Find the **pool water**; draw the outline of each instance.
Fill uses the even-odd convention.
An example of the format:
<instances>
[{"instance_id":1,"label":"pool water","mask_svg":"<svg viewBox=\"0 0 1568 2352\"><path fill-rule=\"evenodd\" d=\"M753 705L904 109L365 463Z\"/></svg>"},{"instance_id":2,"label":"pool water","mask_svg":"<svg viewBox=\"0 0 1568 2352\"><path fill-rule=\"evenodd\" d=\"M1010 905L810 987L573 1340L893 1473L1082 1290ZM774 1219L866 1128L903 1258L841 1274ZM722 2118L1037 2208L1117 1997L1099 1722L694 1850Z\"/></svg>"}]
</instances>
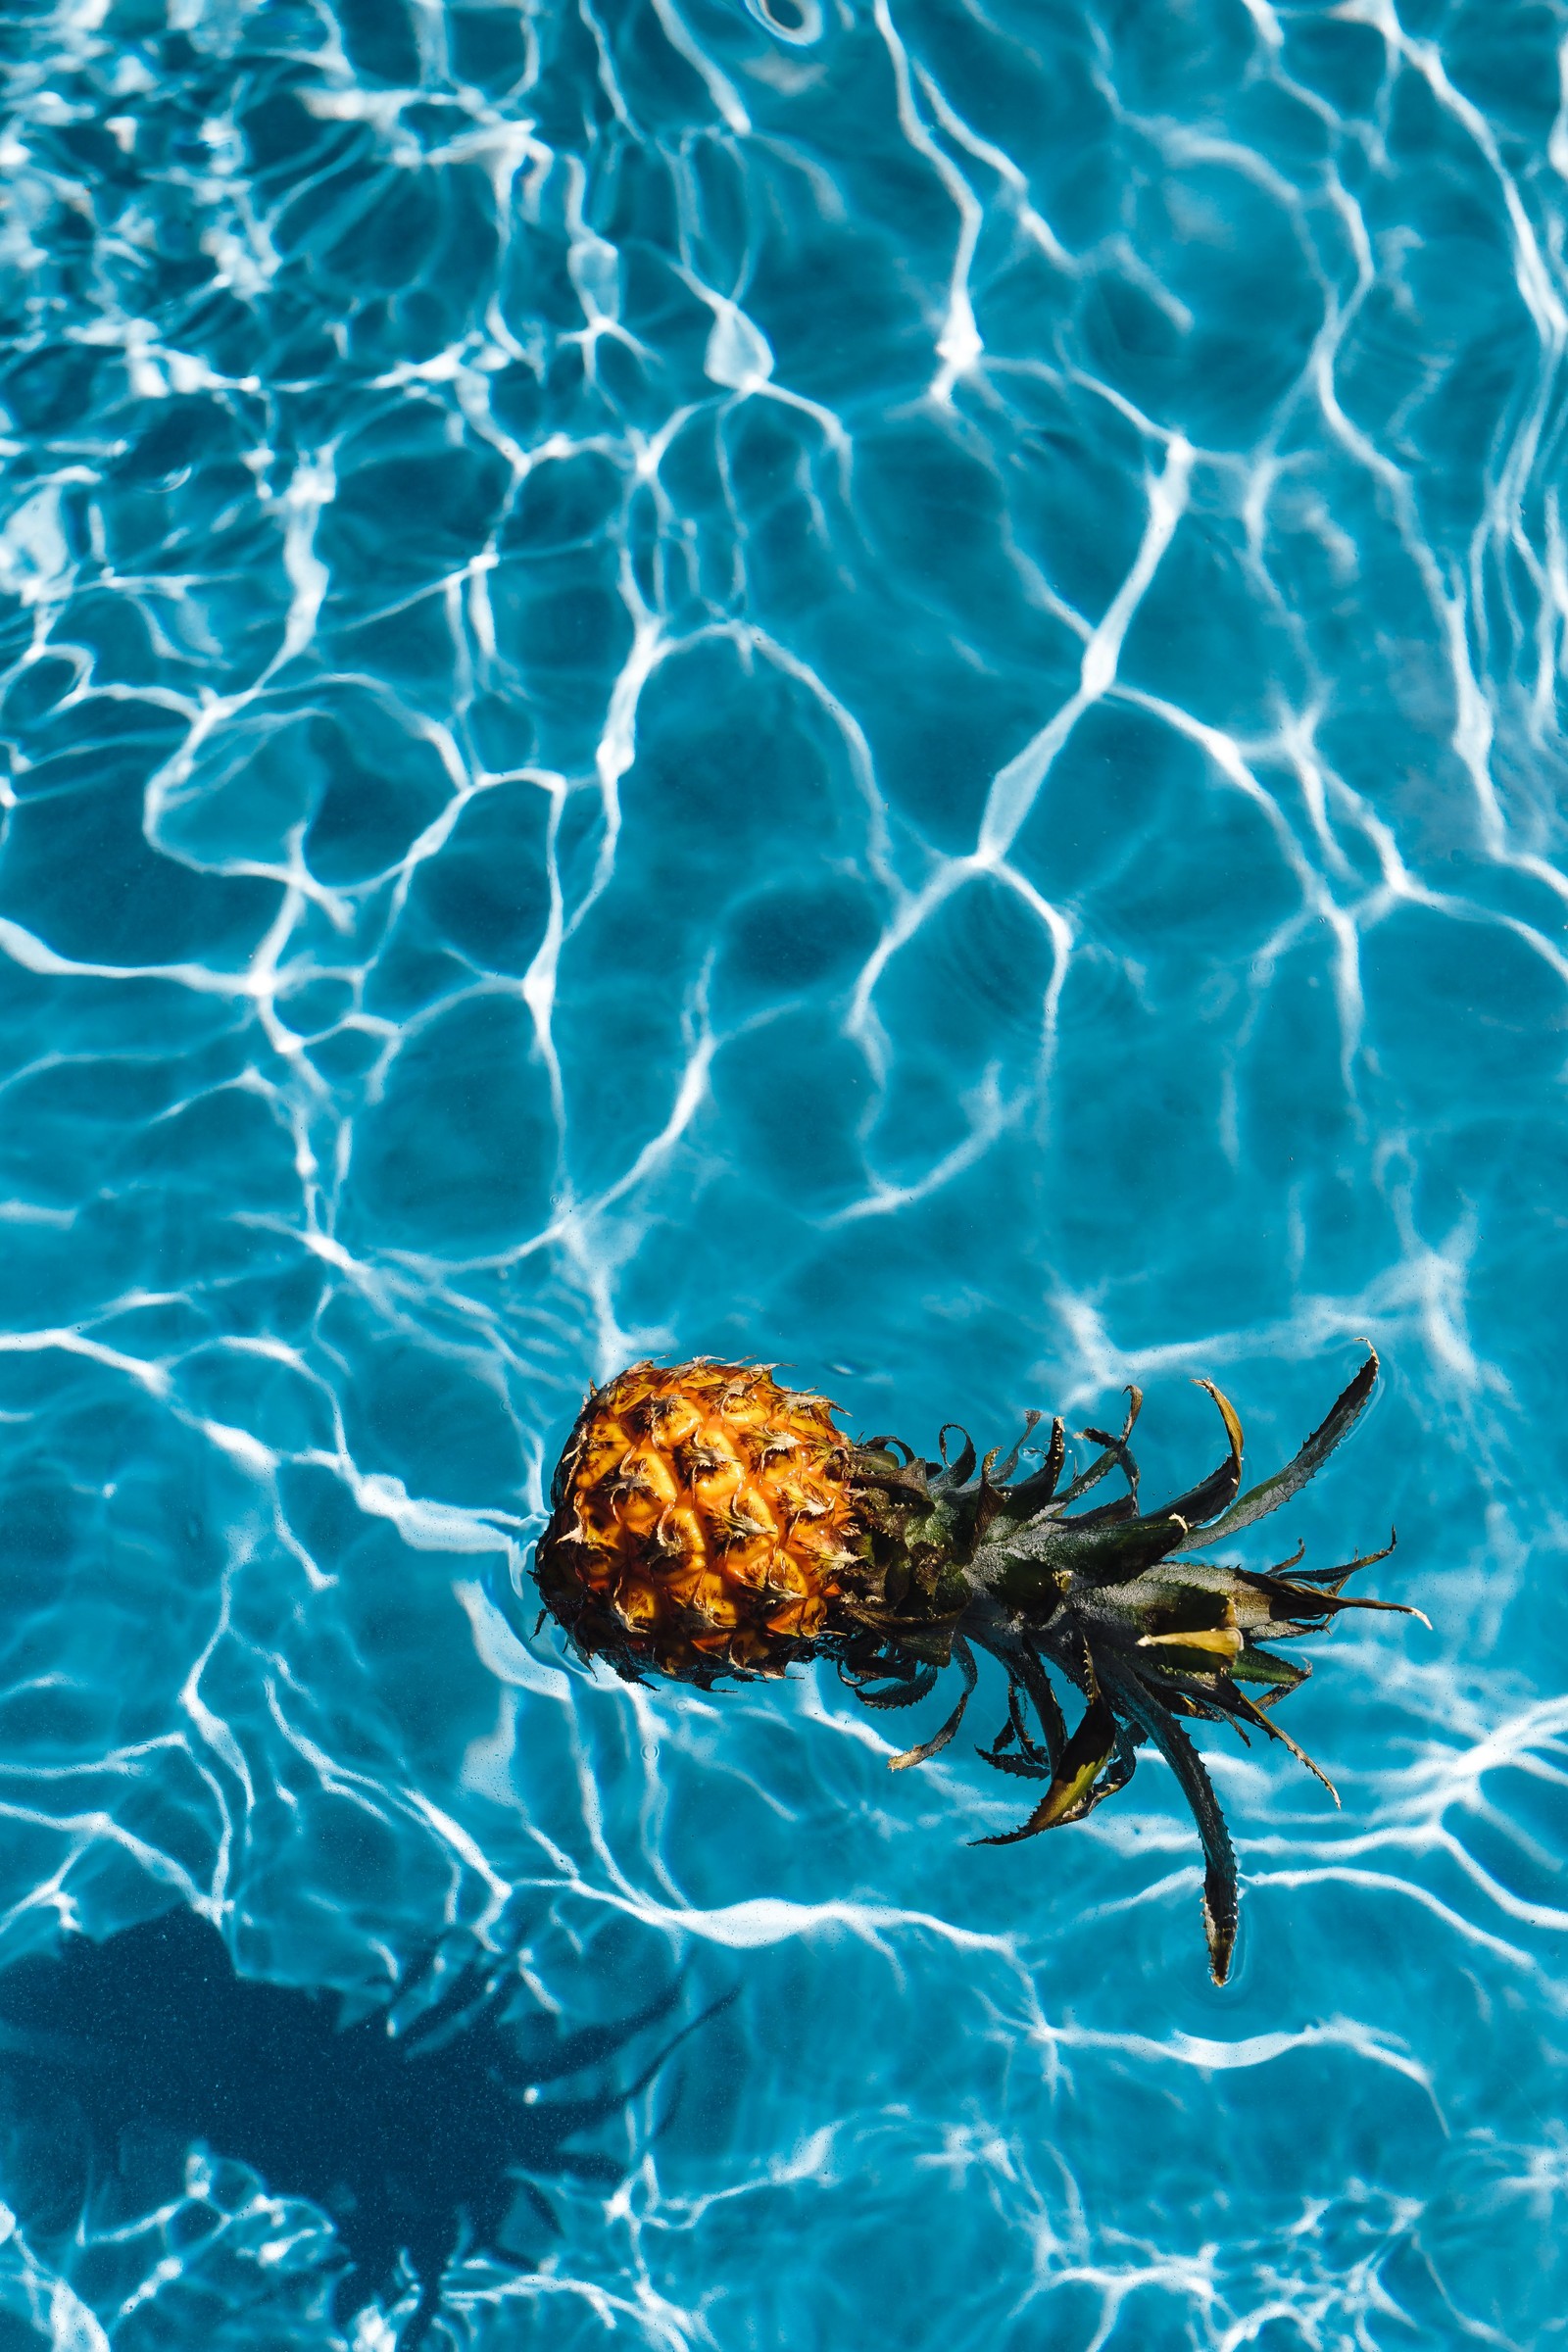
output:
<instances>
[{"instance_id":1,"label":"pool water","mask_svg":"<svg viewBox=\"0 0 1568 2352\"><path fill-rule=\"evenodd\" d=\"M1564 2340L1568 1483L1562 1336L1568 1305L1568 870L1563 830L1568 13L1559 0L13 0L0 26L0 720L7 760L0 864L0 2348L470 2347L1298 2352ZM587 1386L642 1353L757 1358L929 1452L945 1420L1009 1444L1029 1406L1103 1425L1138 1382L1148 1492L1178 1492L1219 1458L1207 1375L1236 1400L1258 1475L1285 1459L1350 1375L1367 1336L1386 1363L1378 1401L1321 1477L1237 1556L1397 1547L1370 1588L1430 1616L1347 1618L1283 1720L1338 1783L1343 1809L1283 1751L1204 1740L1247 1885L1233 1984L1207 1981L1194 1831L1163 1765L1064 1835L976 1851L1028 1808L963 1738L917 1773L885 1764L941 1718L867 1715L827 1667L710 1696L589 1674L538 1616L527 1567L553 1462Z\"/></svg>"}]
</instances>

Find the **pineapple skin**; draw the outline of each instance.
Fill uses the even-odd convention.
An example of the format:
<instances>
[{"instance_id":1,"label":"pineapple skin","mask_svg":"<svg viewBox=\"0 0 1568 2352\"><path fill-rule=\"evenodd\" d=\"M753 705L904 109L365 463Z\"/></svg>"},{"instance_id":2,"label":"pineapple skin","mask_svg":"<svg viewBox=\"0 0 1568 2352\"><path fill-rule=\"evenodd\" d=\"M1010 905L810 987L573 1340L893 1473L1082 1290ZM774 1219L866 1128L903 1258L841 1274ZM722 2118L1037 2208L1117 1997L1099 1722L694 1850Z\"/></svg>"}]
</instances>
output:
<instances>
[{"instance_id":1,"label":"pineapple skin","mask_svg":"<svg viewBox=\"0 0 1568 2352\"><path fill-rule=\"evenodd\" d=\"M818 1646L836 1625L853 1623L855 1589L875 1580L872 1537L851 1481L858 1450L846 1444L826 1398L781 1388L765 1368L702 1359L668 1368L638 1362L589 1396L562 1457L553 1486L553 1516L536 1551L535 1574L543 1601L587 1657L603 1656L627 1680L647 1672L707 1686L722 1675L775 1676Z\"/></svg>"}]
</instances>

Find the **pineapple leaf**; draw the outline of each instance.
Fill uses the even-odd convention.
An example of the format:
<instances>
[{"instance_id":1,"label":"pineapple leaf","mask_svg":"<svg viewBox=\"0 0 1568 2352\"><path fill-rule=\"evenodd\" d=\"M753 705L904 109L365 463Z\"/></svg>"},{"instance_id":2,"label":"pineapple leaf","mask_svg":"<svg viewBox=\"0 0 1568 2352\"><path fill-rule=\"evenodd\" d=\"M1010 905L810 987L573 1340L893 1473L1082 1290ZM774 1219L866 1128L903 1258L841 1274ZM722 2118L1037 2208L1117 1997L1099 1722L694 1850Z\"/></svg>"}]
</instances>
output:
<instances>
[{"instance_id":1,"label":"pineapple leaf","mask_svg":"<svg viewBox=\"0 0 1568 2352\"><path fill-rule=\"evenodd\" d=\"M1133 1777L1137 1763L1136 1746L1143 1734L1128 1731L1126 1727L1118 1726L1115 1757L1102 1777L1061 1821L1060 1827L1081 1822L1100 1804L1125 1787Z\"/></svg>"},{"instance_id":2,"label":"pineapple leaf","mask_svg":"<svg viewBox=\"0 0 1568 2352\"><path fill-rule=\"evenodd\" d=\"M1000 1486L1012 1477L1025 1445L1043 1416L1038 1409L1030 1408L1025 1411L1025 1427L999 1468L994 1473L995 1483Z\"/></svg>"},{"instance_id":3,"label":"pineapple leaf","mask_svg":"<svg viewBox=\"0 0 1568 2352\"><path fill-rule=\"evenodd\" d=\"M953 1641L953 1653L960 1668L964 1684L963 1690L955 1708L936 1734L923 1742L890 1759L888 1769L896 1771L919 1765L944 1748L956 1734L977 1683L977 1668L968 1643L959 1636Z\"/></svg>"},{"instance_id":4,"label":"pineapple leaf","mask_svg":"<svg viewBox=\"0 0 1568 2352\"><path fill-rule=\"evenodd\" d=\"M1017 1777L1048 1781L1054 1777L1050 1764L1032 1761L1029 1757L1001 1751L1000 1742L991 1748L977 1747L976 1751L982 1760L1001 1772Z\"/></svg>"},{"instance_id":5,"label":"pineapple leaf","mask_svg":"<svg viewBox=\"0 0 1568 2352\"><path fill-rule=\"evenodd\" d=\"M1083 1517L1078 1524L1085 1524L1097 1519L1136 1516L1138 1511L1139 1470L1127 1444L1143 1403L1143 1392L1134 1385L1127 1390L1130 1402L1123 1428L1118 1435L1090 1426L1082 1434L1113 1455L1127 1482L1129 1493L1127 1496Z\"/></svg>"},{"instance_id":6,"label":"pineapple leaf","mask_svg":"<svg viewBox=\"0 0 1568 2352\"><path fill-rule=\"evenodd\" d=\"M1030 1517L1054 1497L1065 1460L1065 1426L1061 1416L1056 1416L1053 1422L1050 1445L1041 1468L1010 1488L1008 1515L1016 1521Z\"/></svg>"},{"instance_id":7,"label":"pineapple leaf","mask_svg":"<svg viewBox=\"0 0 1568 2352\"><path fill-rule=\"evenodd\" d=\"M1341 1807L1341 1799L1333 1783L1308 1754L1241 1690L1235 1690L1229 1694L1241 1712L1252 1723L1285 1747L1323 1784L1333 1798L1337 1808Z\"/></svg>"},{"instance_id":8,"label":"pineapple leaf","mask_svg":"<svg viewBox=\"0 0 1568 2352\"><path fill-rule=\"evenodd\" d=\"M1204 1531L1204 1544L1228 1538L1278 1508L1304 1486L1360 1416L1370 1396L1378 1375L1379 1359L1369 1341L1361 1343L1369 1348L1367 1358L1320 1424L1286 1467L1240 1497L1224 1515Z\"/></svg>"},{"instance_id":9,"label":"pineapple leaf","mask_svg":"<svg viewBox=\"0 0 1568 2352\"><path fill-rule=\"evenodd\" d=\"M1035 1686L1031 1690L1047 1743L1044 1755L1029 1734L1024 1721L1020 1690L1029 1687L1009 1681L1008 1694L1009 1726L1016 1734L1021 1751L1037 1764L1058 1761L1066 1740L1065 1723L1044 1669L1036 1667Z\"/></svg>"},{"instance_id":10,"label":"pineapple leaf","mask_svg":"<svg viewBox=\"0 0 1568 2352\"><path fill-rule=\"evenodd\" d=\"M1028 1642L993 1623L982 1627L971 1625L967 1630L969 1640L1001 1662L1008 1678L1009 1727L1027 1755L1039 1762L1041 1753L1027 1733L1018 1694L1021 1690L1033 1704L1053 1768L1059 1764L1068 1737L1061 1709L1042 1660Z\"/></svg>"},{"instance_id":11,"label":"pineapple leaf","mask_svg":"<svg viewBox=\"0 0 1568 2352\"><path fill-rule=\"evenodd\" d=\"M1066 1521L1048 1519L1013 1536L1001 1537L992 1548L1003 1557L1027 1561L1044 1557L1056 1572L1066 1571L1096 1585L1119 1585L1130 1581L1170 1554L1189 1535L1187 1523L1178 1515L1166 1512L1152 1516L1112 1520L1098 1514Z\"/></svg>"},{"instance_id":12,"label":"pineapple leaf","mask_svg":"<svg viewBox=\"0 0 1568 2352\"><path fill-rule=\"evenodd\" d=\"M937 1667L927 1664L906 1682L885 1690L874 1690L861 1686L855 1686L855 1696L867 1709L882 1711L902 1709L919 1702L935 1689L938 1677Z\"/></svg>"},{"instance_id":13,"label":"pineapple leaf","mask_svg":"<svg viewBox=\"0 0 1568 2352\"><path fill-rule=\"evenodd\" d=\"M939 1433L938 1444L941 1460L940 1474L933 1468L930 1477L930 1491L934 1494L945 1494L962 1487L973 1474L977 1461L977 1453L972 1438L962 1425L956 1423L945 1424ZM954 1430L962 1438L962 1446L956 1461L950 1464L947 1455L947 1441L949 1432Z\"/></svg>"},{"instance_id":14,"label":"pineapple leaf","mask_svg":"<svg viewBox=\"0 0 1568 2352\"><path fill-rule=\"evenodd\" d=\"M1102 1772L1117 1750L1117 1726L1109 1703L1101 1695L1087 1707L1083 1719L1069 1740L1045 1795L1026 1822L1011 1832L969 1841L977 1845L1007 1845L1061 1824L1089 1797Z\"/></svg>"},{"instance_id":15,"label":"pineapple leaf","mask_svg":"<svg viewBox=\"0 0 1568 2352\"><path fill-rule=\"evenodd\" d=\"M1241 1650L1230 1669L1232 1680L1269 1685L1280 1695L1297 1688L1310 1676L1311 1669L1275 1656L1267 1650L1249 1642ZM1270 1639L1282 1638L1277 1634L1271 1634Z\"/></svg>"},{"instance_id":16,"label":"pineapple leaf","mask_svg":"<svg viewBox=\"0 0 1568 2352\"><path fill-rule=\"evenodd\" d=\"M1116 1498L1111 1502L1078 1515L1071 1523L1075 1530L1109 1524L1122 1523L1139 1515L1136 1488L1127 1494Z\"/></svg>"},{"instance_id":17,"label":"pineapple leaf","mask_svg":"<svg viewBox=\"0 0 1568 2352\"><path fill-rule=\"evenodd\" d=\"M1215 1791L1200 1757L1173 1715L1139 1678L1106 1655L1097 1662L1100 1677L1113 1703L1145 1732L1165 1756L1192 1810L1205 1856L1203 1918L1213 1980L1223 1985L1229 1973L1239 1919L1239 1884L1234 1852Z\"/></svg>"},{"instance_id":18,"label":"pineapple leaf","mask_svg":"<svg viewBox=\"0 0 1568 2352\"><path fill-rule=\"evenodd\" d=\"M1054 1519L1071 1503L1102 1479L1117 1462L1116 1448L1103 1449L1069 1485L1054 1500L1050 1516Z\"/></svg>"},{"instance_id":19,"label":"pineapple leaf","mask_svg":"<svg viewBox=\"0 0 1568 2352\"><path fill-rule=\"evenodd\" d=\"M1195 1382L1211 1396L1219 1409L1230 1445L1228 1459L1199 1485L1167 1505L1166 1512L1185 1521L1188 1529L1199 1526L1231 1501L1240 1485L1244 1437L1238 1416L1223 1393L1205 1378Z\"/></svg>"}]
</instances>

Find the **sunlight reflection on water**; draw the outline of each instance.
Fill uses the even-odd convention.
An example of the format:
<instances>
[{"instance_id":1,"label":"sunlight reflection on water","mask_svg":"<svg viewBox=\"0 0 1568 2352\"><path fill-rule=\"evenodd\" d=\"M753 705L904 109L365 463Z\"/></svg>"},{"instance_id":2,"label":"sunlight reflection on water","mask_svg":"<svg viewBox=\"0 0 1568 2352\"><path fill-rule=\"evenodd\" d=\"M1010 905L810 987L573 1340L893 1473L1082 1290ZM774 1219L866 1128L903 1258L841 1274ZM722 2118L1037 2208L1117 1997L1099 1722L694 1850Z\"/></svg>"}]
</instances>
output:
<instances>
[{"instance_id":1,"label":"sunlight reflection on water","mask_svg":"<svg viewBox=\"0 0 1568 2352\"><path fill-rule=\"evenodd\" d=\"M677 1976L687 2018L735 1995L625 2115L615 2190L578 2182L535 2267L475 2248L447 2284L454 2341L741 2347L877 2339L1093 2349L1548 2341L1563 2312L1564 1457L1559 1436L1565 941L1558 700L1568 577L1559 497L1565 308L1561 10L1445 0L930 7L919 0L632 0L576 11L355 0L71 0L10 10L4 57L0 539L3 1447L0 1921L8 1960L186 1904L220 1926L245 1973L383 1999L432 1949L498 1962L573 2028L623 2019ZM550 1464L586 1383L641 1349L760 1356L843 1398L853 1426L1010 1437L1026 1404L1103 1420L1122 1382L1146 1385L1149 1479L1208 1460L1200 1371L1224 1379L1266 1464L1317 1420L1369 1333L1391 1375L1367 1426L1286 1517L1316 1550L1400 1532L1381 1587L1435 1622L1341 1630L1290 1727L1334 1771L1346 1807L1256 1749L1213 1754L1251 1893L1236 1984L1205 1983L1190 1829L1160 1769L1052 1849L968 1850L1014 1808L963 1746L890 1784L887 1741L826 1676L716 1699L589 1682L541 1635L524 1570ZM4 2108L0 2321L7 2345L328 2345L331 2241L277 2183L208 2174L128 2239L116 2209L51 2216L23 2123ZM416 2281L353 2322L359 2352L407 2334ZM248 2219L213 2234L211 2178Z\"/></svg>"}]
</instances>

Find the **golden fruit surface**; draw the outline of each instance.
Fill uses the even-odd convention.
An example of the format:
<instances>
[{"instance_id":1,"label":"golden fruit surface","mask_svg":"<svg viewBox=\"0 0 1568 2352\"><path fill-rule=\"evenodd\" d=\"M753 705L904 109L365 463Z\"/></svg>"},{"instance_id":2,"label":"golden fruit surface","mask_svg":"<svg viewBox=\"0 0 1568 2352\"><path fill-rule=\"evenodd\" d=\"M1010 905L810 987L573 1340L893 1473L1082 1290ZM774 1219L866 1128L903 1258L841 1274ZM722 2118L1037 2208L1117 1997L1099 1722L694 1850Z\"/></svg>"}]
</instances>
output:
<instances>
[{"instance_id":1,"label":"golden fruit surface","mask_svg":"<svg viewBox=\"0 0 1568 2352\"><path fill-rule=\"evenodd\" d=\"M554 1516L538 1547L534 1572L547 1606L586 1654L606 1654L622 1671L649 1670L706 1684L721 1672L777 1674L821 1632L857 1529L845 1445L826 1398L781 1388L764 1368L703 1359L668 1368L638 1362L589 1396L561 1461L554 1491Z\"/></svg>"}]
</instances>

